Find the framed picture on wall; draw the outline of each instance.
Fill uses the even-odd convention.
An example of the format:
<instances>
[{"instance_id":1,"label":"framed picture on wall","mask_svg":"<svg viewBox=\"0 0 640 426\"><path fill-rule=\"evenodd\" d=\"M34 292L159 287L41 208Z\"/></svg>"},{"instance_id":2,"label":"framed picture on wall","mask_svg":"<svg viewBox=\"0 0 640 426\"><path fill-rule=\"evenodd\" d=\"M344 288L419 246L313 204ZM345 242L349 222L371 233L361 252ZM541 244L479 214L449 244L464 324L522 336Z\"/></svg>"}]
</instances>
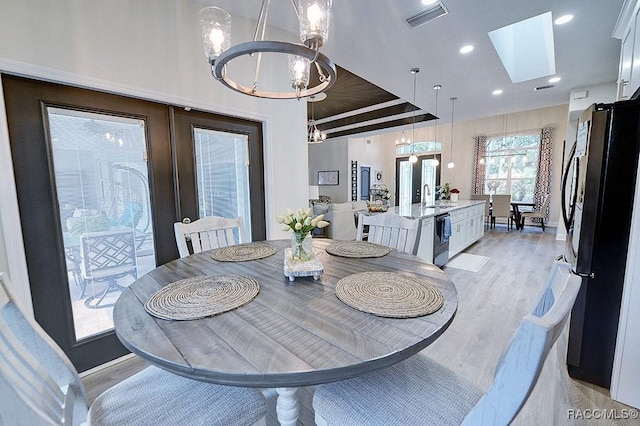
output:
<instances>
[{"instance_id":1,"label":"framed picture on wall","mask_svg":"<svg viewBox=\"0 0 640 426\"><path fill-rule=\"evenodd\" d=\"M339 185L339 171L318 171L318 185Z\"/></svg>"}]
</instances>

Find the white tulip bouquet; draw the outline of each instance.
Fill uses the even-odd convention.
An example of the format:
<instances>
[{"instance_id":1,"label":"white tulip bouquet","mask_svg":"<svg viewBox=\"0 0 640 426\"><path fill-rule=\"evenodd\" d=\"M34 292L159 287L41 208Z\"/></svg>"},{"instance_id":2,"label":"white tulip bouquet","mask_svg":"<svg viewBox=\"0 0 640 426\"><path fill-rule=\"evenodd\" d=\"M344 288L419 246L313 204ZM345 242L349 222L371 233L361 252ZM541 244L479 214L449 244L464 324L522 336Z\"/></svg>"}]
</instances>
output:
<instances>
[{"instance_id":1,"label":"white tulip bouquet","mask_svg":"<svg viewBox=\"0 0 640 426\"><path fill-rule=\"evenodd\" d=\"M323 220L324 215L322 213L314 218L313 217L312 207L306 210L300 208L295 212L288 208L286 215L276 217L277 222L283 224L282 230L287 231L291 230L304 236L315 228L323 228L329 225L329 222Z\"/></svg>"},{"instance_id":2,"label":"white tulip bouquet","mask_svg":"<svg viewBox=\"0 0 640 426\"><path fill-rule=\"evenodd\" d=\"M306 261L311 260L314 256L309 233L315 228L323 228L329 225L329 222L323 220L324 214L313 217L313 213L311 208L304 210L300 208L295 212L289 208L285 216L277 216L276 220L283 225L282 230L286 231L293 230L292 247L292 259L296 261Z\"/></svg>"}]
</instances>

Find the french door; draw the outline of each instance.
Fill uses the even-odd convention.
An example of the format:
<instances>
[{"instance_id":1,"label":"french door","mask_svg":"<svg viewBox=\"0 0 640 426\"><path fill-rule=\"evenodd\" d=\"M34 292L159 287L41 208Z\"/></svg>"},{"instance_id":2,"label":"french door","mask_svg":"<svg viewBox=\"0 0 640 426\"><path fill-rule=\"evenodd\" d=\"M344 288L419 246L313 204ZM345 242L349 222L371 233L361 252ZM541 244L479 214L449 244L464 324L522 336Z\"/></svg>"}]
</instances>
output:
<instances>
[{"instance_id":1,"label":"french door","mask_svg":"<svg viewBox=\"0 0 640 426\"><path fill-rule=\"evenodd\" d=\"M440 185L440 154L434 155L426 155L418 156L418 161L414 163L410 162L408 158L396 158L396 205L407 205L425 202L432 205L435 201L435 193L436 187ZM434 160L438 161L437 166Z\"/></svg>"},{"instance_id":2,"label":"french door","mask_svg":"<svg viewBox=\"0 0 640 426\"><path fill-rule=\"evenodd\" d=\"M175 140L181 142L175 144L177 181L196 184L180 185L179 208L179 220L199 218L207 216L242 217L245 224L247 239L254 241L266 239L264 184L263 174L264 163L261 143L251 143L255 141L262 141L262 127L254 122L229 117L215 116L209 113L178 108L171 108L172 120Z\"/></svg>"},{"instance_id":3,"label":"french door","mask_svg":"<svg viewBox=\"0 0 640 426\"><path fill-rule=\"evenodd\" d=\"M113 333L112 308L121 291L136 278L178 256L173 229L173 222L187 216L193 219L208 215L248 216L245 221L254 240L265 239L262 146L260 123L175 108L167 105L66 86L2 75L10 138L35 318L67 354L80 372L128 353Z\"/></svg>"}]
</instances>

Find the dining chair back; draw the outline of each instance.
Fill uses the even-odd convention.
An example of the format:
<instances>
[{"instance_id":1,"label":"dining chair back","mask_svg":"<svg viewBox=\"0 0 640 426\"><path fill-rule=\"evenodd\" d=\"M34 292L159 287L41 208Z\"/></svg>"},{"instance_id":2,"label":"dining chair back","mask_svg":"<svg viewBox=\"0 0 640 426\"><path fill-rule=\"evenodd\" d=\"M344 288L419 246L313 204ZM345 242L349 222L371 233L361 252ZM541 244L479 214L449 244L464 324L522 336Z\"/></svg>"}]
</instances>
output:
<instances>
[{"instance_id":1,"label":"dining chair back","mask_svg":"<svg viewBox=\"0 0 640 426\"><path fill-rule=\"evenodd\" d=\"M562 332L569 316L581 286L582 280L578 275L573 274L568 263L556 261L547 285L531 313L523 318L515 335L498 363L491 386L465 419L465 423L470 425L488 423L487 418L493 424L508 424L515 418L528 398L536 383L548 354Z\"/></svg>"},{"instance_id":2,"label":"dining chair back","mask_svg":"<svg viewBox=\"0 0 640 426\"><path fill-rule=\"evenodd\" d=\"M73 425L82 423L86 418L88 407L87 397L78 374L64 354L50 338L32 319L25 317L8 293L9 280L4 274L0 274L0 393L0 424L22 424L26 425L57 424Z\"/></svg>"},{"instance_id":3,"label":"dining chair back","mask_svg":"<svg viewBox=\"0 0 640 426\"><path fill-rule=\"evenodd\" d=\"M542 230L544 233L545 229L544 221L547 214L547 212L550 201L550 194L546 194L541 205L540 210L529 212L523 212L521 215L522 220L521 225L523 229L525 220L527 218L533 219L534 218L540 219Z\"/></svg>"},{"instance_id":4,"label":"dining chair back","mask_svg":"<svg viewBox=\"0 0 640 426\"><path fill-rule=\"evenodd\" d=\"M485 219L485 223L489 222L490 224L491 214L491 198L490 194L472 194L471 196L471 200L478 200L485 201L485 214L484 212Z\"/></svg>"},{"instance_id":5,"label":"dining chair back","mask_svg":"<svg viewBox=\"0 0 640 426\"><path fill-rule=\"evenodd\" d=\"M165 371L156 367L148 367L105 391L89 406L86 392L77 372L65 354L37 323L21 311L7 290L10 284L6 276L0 272L0 395L0 424L17 426L48 425L67 425L74 426L83 424L100 425L152 424L161 419L166 424L184 424L187 418L191 424L242 425L250 424L264 425L266 408L263 395L256 390L218 385L188 379Z\"/></svg>"},{"instance_id":6,"label":"dining chair back","mask_svg":"<svg viewBox=\"0 0 640 426\"><path fill-rule=\"evenodd\" d=\"M368 232L366 236L368 242L374 243L386 246L393 249L415 255L417 253L421 224L421 219L411 219L392 213L365 214L360 212L358 220L357 240L362 241L365 236L365 226L368 226Z\"/></svg>"},{"instance_id":7,"label":"dining chair back","mask_svg":"<svg viewBox=\"0 0 640 426\"><path fill-rule=\"evenodd\" d=\"M507 194L492 194L492 214L491 218L492 226L496 227L495 226L495 217L503 217L507 218L507 226L509 230L511 227L511 195Z\"/></svg>"},{"instance_id":8,"label":"dining chair back","mask_svg":"<svg viewBox=\"0 0 640 426\"><path fill-rule=\"evenodd\" d=\"M241 217L231 218L227 218L216 216L208 216L190 223L186 223L178 222L174 223L174 228L176 240L180 257L185 257L191 254L222 247L246 243L245 227Z\"/></svg>"},{"instance_id":9,"label":"dining chair back","mask_svg":"<svg viewBox=\"0 0 640 426\"><path fill-rule=\"evenodd\" d=\"M411 424L492 425L509 425L524 405L536 383L548 354L562 331L577 296L582 281L580 277L571 273L570 264L556 261L549 278L547 285L531 313L523 318L516 332L497 365L492 385L485 393L463 376L421 354L415 355L400 363L346 380L319 386L314 393L313 405L317 425L338 424L374 424L397 425Z\"/></svg>"}]
</instances>

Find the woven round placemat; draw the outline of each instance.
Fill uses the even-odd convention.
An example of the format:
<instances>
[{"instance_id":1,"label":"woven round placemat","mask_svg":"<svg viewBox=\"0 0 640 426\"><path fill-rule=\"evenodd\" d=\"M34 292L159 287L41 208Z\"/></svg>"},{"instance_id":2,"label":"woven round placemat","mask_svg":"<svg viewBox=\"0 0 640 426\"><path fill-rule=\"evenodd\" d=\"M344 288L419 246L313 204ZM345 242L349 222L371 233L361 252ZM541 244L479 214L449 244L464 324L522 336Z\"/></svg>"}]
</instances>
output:
<instances>
[{"instance_id":1,"label":"woven round placemat","mask_svg":"<svg viewBox=\"0 0 640 426\"><path fill-rule=\"evenodd\" d=\"M277 249L272 245L264 243L245 243L243 244L235 245L212 250L211 257L215 260L229 262L237 262L255 260L265 258L274 254L277 253Z\"/></svg>"},{"instance_id":2,"label":"woven round placemat","mask_svg":"<svg viewBox=\"0 0 640 426\"><path fill-rule=\"evenodd\" d=\"M175 320L189 320L207 317L229 311L244 305L251 301L257 296L260 287L258 282L254 279L239 275L221 275L219 276L197 276L171 283L152 295L145 304L145 309L152 315L162 319Z\"/></svg>"},{"instance_id":3,"label":"woven round placemat","mask_svg":"<svg viewBox=\"0 0 640 426\"><path fill-rule=\"evenodd\" d=\"M365 272L351 275L340 280L336 285L336 296L344 303L358 310L383 317L398 318L409 318L427 315L437 311L443 306L444 299L440 290L431 285L428 279L423 278L419 279L391 272Z\"/></svg>"},{"instance_id":4,"label":"woven round placemat","mask_svg":"<svg viewBox=\"0 0 640 426\"><path fill-rule=\"evenodd\" d=\"M366 258L381 257L386 255L391 251L388 247L364 241L338 241L340 242L335 242L325 248L327 253L337 256L353 258Z\"/></svg>"}]
</instances>

